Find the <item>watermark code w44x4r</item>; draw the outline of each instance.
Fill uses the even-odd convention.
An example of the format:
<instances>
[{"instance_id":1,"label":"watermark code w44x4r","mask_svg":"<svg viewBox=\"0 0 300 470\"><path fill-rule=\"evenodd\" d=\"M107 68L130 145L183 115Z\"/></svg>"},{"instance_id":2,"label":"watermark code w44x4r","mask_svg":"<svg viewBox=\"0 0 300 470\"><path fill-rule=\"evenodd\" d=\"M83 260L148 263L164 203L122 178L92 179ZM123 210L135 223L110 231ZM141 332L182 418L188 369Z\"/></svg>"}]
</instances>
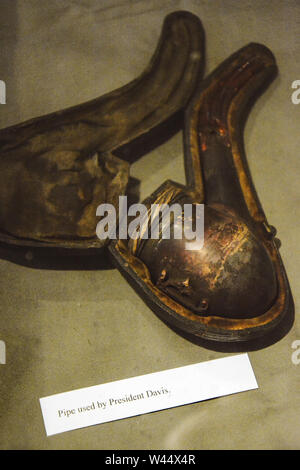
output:
<instances>
[{"instance_id":1,"label":"watermark code w44x4r","mask_svg":"<svg viewBox=\"0 0 300 470\"><path fill-rule=\"evenodd\" d=\"M0 340L0 364L6 364L6 346L4 341Z\"/></svg>"},{"instance_id":2,"label":"watermark code w44x4r","mask_svg":"<svg viewBox=\"0 0 300 470\"><path fill-rule=\"evenodd\" d=\"M297 89L292 93L291 97L292 103L296 105L300 103L300 80L294 80L291 86L293 89Z\"/></svg>"}]
</instances>

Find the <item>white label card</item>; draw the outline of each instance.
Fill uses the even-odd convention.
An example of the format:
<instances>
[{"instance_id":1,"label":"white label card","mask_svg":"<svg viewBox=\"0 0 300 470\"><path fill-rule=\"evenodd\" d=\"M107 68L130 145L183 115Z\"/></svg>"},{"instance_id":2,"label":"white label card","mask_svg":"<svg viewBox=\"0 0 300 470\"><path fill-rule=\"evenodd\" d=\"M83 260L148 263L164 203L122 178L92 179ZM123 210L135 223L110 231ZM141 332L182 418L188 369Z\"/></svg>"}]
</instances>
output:
<instances>
[{"instance_id":1,"label":"white label card","mask_svg":"<svg viewBox=\"0 0 300 470\"><path fill-rule=\"evenodd\" d=\"M59 433L98 424L165 409L253 389L258 388L256 380L247 354L241 354L190 365L89 387L41 398L40 402L46 430L48 436Z\"/></svg>"}]
</instances>

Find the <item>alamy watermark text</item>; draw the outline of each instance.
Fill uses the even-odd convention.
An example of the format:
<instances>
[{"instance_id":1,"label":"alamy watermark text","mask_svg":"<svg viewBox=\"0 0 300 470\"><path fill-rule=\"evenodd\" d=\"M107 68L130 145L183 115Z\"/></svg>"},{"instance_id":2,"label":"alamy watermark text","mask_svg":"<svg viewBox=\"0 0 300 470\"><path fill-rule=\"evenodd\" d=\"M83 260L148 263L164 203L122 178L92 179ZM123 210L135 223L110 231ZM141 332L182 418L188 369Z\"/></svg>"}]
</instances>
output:
<instances>
[{"instance_id":1,"label":"alamy watermark text","mask_svg":"<svg viewBox=\"0 0 300 470\"><path fill-rule=\"evenodd\" d=\"M291 86L293 89L297 89L292 93L291 97L292 103L296 105L300 103L300 80L295 80L296 81L293 81Z\"/></svg>"},{"instance_id":2,"label":"alamy watermark text","mask_svg":"<svg viewBox=\"0 0 300 470\"><path fill-rule=\"evenodd\" d=\"M99 205L95 214L103 218L98 223L96 229L96 233L99 239L127 239L128 237L135 240L140 239L168 239L172 238L185 240L185 249L190 250L198 250L202 248L204 243L204 204L185 204L181 205L176 203L170 205L166 204L151 204L150 208L142 204L133 204L127 208L127 196L119 196L119 203L118 218L115 206L108 203Z\"/></svg>"},{"instance_id":3,"label":"alamy watermark text","mask_svg":"<svg viewBox=\"0 0 300 470\"><path fill-rule=\"evenodd\" d=\"M6 346L4 341L0 340L0 364L6 364Z\"/></svg>"},{"instance_id":4,"label":"alamy watermark text","mask_svg":"<svg viewBox=\"0 0 300 470\"><path fill-rule=\"evenodd\" d=\"M0 104L6 104L6 85L4 81L2 80L0 80Z\"/></svg>"}]
</instances>

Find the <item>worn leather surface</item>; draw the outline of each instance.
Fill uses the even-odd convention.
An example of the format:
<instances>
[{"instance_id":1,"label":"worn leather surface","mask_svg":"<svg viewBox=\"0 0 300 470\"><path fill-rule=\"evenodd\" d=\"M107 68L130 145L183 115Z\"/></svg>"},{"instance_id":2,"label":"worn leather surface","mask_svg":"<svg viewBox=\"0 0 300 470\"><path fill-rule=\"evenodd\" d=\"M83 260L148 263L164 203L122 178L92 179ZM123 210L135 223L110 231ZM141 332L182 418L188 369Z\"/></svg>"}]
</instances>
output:
<instances>
[{"instance_id":1,"label":"worn leather surface","mask_svg":"<svg viewBox=\"0 0 300 470\"><path fill-rule=\"evenodd\" d=\"M30 251L24 253L24 266L3 258L0 262L0 339L7 344L7 363L0 366L0 449L300 449L299 420L300 406L299 381L300 365L292 363L293 341L300 340L299 305L300 288L298 276L299 256L299 120L300 106L291 102L292 82L300 78L299 54L300 50L299 28L300 6L296 0L266 2L254 1L168 1L163 3L157 0L138 1L56 0L45 2L34 0L1 0L1 20L0 78L7 83L7 104L0 107L0 126L5 127L36 116L74 105L119 87L138 75L147 63L158 38L164 16L177 9L189 10L201 17L206 33L207 73L234 51L253 40L266 44L276 56L280 75L257 103L251 113L245 129L245 143L248 161L255 185L270 223L276 227L282 244L281 252L294 295L296 316L293 329L280 341L261 350L248 352L259 386L257 390L75 431L46 438L38 398L52 394L221 357L229 354L202 348L183 339L162 323L134 292L116 269L90 269L87 262L73 262L72 269L47 270L30 267L35 262ZM140 198L144 199L168 178L184 184L182 137L180 133L132 165L131 175L140 181Z\"/></svg>"}]
</instances>

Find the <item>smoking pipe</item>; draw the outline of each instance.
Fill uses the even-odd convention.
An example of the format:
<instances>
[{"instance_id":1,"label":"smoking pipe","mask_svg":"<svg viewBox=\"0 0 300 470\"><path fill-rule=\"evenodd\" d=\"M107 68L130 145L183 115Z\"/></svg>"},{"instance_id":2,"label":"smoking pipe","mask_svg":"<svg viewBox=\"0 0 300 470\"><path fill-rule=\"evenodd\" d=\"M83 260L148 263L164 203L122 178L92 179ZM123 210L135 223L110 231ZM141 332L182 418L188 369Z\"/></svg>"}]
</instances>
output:
<instances>
[{"instance_id":1,"label":"smoking pipe","mask_svg":"<svg viewBox=\"0 0 300 470\"><path fill-rule=\"evenodd\" d=\"M185 113L184 152L187 185L183 186L168 180L144 202L149 209L152 204L180 204L183 210L185 204L204 204L204 245L198 249L186 250L187 239L165 239L162 235L157 239L120 240L110 245L110 250L120 270L151 308L168 324L178 331L188 335L214 341L242 343L260 338L272 332L290 311L292 300L286 275L275 238L275 229L269 225L255 190L246 161L243 143L243 129L248 112L254 101L276 75L277 67L273 54L263 45L251 43L231 56L204 80ZM176 218L172 218L171 225L176 223Z\"/></svg>"}]
</instances>

